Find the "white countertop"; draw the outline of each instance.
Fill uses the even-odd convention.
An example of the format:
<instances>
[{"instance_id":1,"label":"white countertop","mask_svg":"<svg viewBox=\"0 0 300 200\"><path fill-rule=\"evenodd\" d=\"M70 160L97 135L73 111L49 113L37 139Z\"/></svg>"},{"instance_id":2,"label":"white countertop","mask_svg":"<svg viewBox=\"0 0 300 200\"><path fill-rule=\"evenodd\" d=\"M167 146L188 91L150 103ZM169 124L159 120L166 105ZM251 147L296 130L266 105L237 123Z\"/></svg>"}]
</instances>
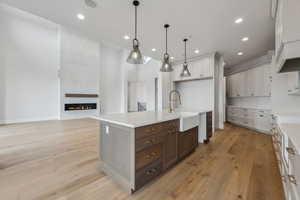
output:
<instances>
[{"instance_id":1,"label":"white countertop","mask_svg":"<svg viewBox=\"0 0 300 200\"><path fill-rule=\"evenodd\" d=\"M166 111L157 112L153 111L142 112L122 113L111 114L103 115L99 115L101 116L95 119L97 119L101 121L104 121L124 126L132 128L135 128L148 125L162 122L167 121L178 119L181 117L181 110L176 110L175 112L171 113L170 113ZM196 111L183 111L186 112L191 112L191 114L195 114L195 115L208 112L209 111L203 110L200 110Z\"/></svg>"},{"instance_id":2,"label":"white countertop","mask_svg":"<svg viewBox=\"0 0 300 200\"><path fill-rule=\"evenodd\" d=\"M299 154L300 152L300 113L287 113L283 114L275 114L278 120L277 121L282 132L289 137L289 138L292 142L296 148Z\"/></svg>"}]
</instances>

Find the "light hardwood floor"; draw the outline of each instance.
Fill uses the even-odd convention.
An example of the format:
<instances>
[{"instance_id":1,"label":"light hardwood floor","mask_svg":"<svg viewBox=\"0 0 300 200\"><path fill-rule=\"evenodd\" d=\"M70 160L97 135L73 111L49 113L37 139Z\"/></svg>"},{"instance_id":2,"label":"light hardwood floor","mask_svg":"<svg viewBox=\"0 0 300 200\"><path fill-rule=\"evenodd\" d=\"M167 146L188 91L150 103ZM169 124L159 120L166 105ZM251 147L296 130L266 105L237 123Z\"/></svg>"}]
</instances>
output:
<instances>
[{"instance_id":1,"label":"light hardwood floor","mask_svg":"<svg viewBox=\"0 0 300 200\"><path fill-rule=\"evenodd\" d=\"M151 183L140 191L131 196L126 193L104 174L97 170L99 134L98 122L92 119L56 121L0 126L0 200L27 200L31 199L44 200L99 200L122 199L169 200L175 199L190 200L188 199L203 200L284 200L280 176L278 170L270 136L255 133L255 132L227 124L225 130L219 132L209 145L200 145L195 153L164 175Z\"/></svg>"}]
</instances>

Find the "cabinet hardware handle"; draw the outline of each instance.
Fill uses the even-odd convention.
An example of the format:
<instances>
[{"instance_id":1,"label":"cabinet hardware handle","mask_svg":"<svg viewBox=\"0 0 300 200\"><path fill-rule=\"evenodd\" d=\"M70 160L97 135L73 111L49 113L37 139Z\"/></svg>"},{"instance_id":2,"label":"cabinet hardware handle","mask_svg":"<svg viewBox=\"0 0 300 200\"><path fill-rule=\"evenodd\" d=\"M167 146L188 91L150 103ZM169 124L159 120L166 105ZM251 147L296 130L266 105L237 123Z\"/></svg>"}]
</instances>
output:
<instances>
[{"instance_id":1,"label":"cabinet hardware handle","mask_svg":"<svg viewBox=\"0 0 300 200\"><path fill-rule=\"evenodd\" d=\"M151 175L157 172L158 171L154 168L149 170L145 173L148 175Z\"/></svg>"},{"instance_id":2,"label":"cabinet hardware handle","mask_svg":"<svg viewBox=\"0 0 300 200\"><path fill-rule=\"evenodd\" d=\"M154 173L157 172L157 171L154 167L151 171Z\"/></svg>"},{"instance_id":3,"label":"cabinet hardware handle","mask_svg":"<svg viewBox=\"0 0 300 200\"><path fill-rule=\"evenodd\" d=\"M152 141L148 140L147 139L146 144L151 144L151 142Z\"/></svg>"},{"instance_id":4,"label":"cabinet hardware handle","mask_svg":"<svg viewBox=\"0 0 300 200\"><path fill-rule=\"evenodd\" d=\"M296 156L296 153L294 149L292 148L287 147L286 149L289 154L294 156L295 154Z\"/></svg>"},{"instance_id":5,"label":"cabinet hardware handle","mask_svg":"<svg viewBox=\"0 0 300 200\"><path fill-rule=\"evenodd\" d=\"M286 183L286 176L281 176L282 180L282 181Z\"/></svg>"},{"instance_id":6,"label":"cabinet hardware handle","mask_svg":"<svg viewBox=\"0 0 300 200\"><path fill-rule=\"evenodd\" d=\"M295 185L297 185L297 181L295 176L293 175L288 175L288 178L291 183Z\"/></svg>"},{"instance_id":7,"label":"cabinet hardware handle","mask_svg":"<svg viewBox=\"0 0 300 200\"><path fill-rule=\"evenodd\" d=\"M158 154L156 152L152 152L151 154L152 156L156 156Z\"/></svg>"},{"instance_id":8,"label":"cabinet hardware handle","mask_svg":"<svg viewBox=\"0 0 300 200\"><path fill-rule=\"evenodd\" d=\"M149 170L145 173L148 175L152 175L153 173L153 171L151 170Z\"/></svg>"}]
</instances>

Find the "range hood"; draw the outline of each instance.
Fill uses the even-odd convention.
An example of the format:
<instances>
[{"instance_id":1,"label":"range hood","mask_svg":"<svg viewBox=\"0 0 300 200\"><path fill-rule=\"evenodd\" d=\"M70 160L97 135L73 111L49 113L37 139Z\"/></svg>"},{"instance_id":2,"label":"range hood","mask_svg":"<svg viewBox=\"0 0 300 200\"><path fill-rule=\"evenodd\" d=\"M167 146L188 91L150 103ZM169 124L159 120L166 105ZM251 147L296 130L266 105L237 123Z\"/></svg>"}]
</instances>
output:
<instances>
[{"instance_id":1,"label":"range hood","mask_svg":"<svg viewBox=\"0 0 300 200\"><path fill-rule=\"evenodd\" d=\"M279 73L292 72L296 71L300 71L300 41L293 41L295 42L291 42L283 43L281 47L279 55L277 57L277 72Z\"/></svg>"}]
</instances>

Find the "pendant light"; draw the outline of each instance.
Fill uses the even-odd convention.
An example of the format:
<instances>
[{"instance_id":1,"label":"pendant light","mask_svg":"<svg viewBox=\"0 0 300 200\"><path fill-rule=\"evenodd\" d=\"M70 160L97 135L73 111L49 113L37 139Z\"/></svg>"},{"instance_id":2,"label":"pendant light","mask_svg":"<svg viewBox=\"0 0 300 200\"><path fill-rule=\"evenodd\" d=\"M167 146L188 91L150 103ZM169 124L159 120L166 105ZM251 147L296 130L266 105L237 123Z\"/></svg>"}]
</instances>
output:
<instances>
[{"instance_id":1,"label":"pendant light","mask_svg":"<svg viewBox=\"0 0 300 200\"><path fill-rule=\"evenodd\" d=\"M160 70L162 72L172 72L173 70L172 66L169 60L170 56L169 58L168 49L168 29L170 26L169 24L165 24L164 27L166 30L166 51L163 58L163 62L162 66Z\"/></svg>"},{"instance_id":2,"label":"pendant light","mask_svg":"<svg viewBox=\"0 0 300 200\"><path fill-rule=\"evenodd\" d=\"M139 6L140 2L136 0L134 0L133 3L133 4L135 8L135 36L133 40L133 49L130 53L128 59L127 57L127 62L131 64L144 64L144 57L143 57L139 48L139 42L137 38L137 7Z\"/></svg>"},{"instance_id":3,"label":"pendant light","mask_svg":"<svg viewBox=\"0 0 300 200\"><path fill-rule=\"evenodd\" d=\"M181 73L181 77L190 77L191 75L191 73L189 71L187 61L187 57L186 52L187 52L186 48L186 44L188 40L189 39L184 39L183 42L184 40L185 48L185 58L183 66L183 69Z\"/></svg>"}]
</instances>

